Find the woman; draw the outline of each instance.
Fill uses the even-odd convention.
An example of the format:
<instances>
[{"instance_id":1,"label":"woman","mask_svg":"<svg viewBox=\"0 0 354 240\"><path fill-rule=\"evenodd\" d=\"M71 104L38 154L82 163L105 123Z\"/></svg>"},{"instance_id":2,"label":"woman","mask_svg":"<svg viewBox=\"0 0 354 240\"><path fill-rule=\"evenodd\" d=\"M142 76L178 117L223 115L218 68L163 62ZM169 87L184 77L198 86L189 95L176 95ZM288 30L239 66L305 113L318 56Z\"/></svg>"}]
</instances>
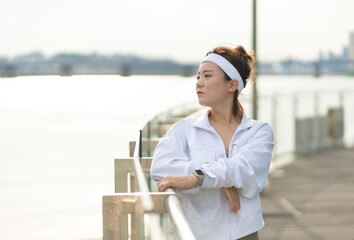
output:
<instances>
[{"instance_id":1,"label":"woman","mask_svg":"<svg viewBox=\"0 0 354 240\"><path fill-rule=\"evenodd\" d=\"M156 148L151 169L151 175L155 181L158 181L159 190L164 191L170 187L180 190L180 196L185 213L193 232L198 239L258 239L258 231L264 226L259 195L265 185L269 170L270 162L274 143L272 130L269 124L251 119L246 116L238 99L239 94L247 83L253 76L254 70L254 57L241 46L235 48L218 47L207 53L206 57L202 60L197 75L196 91L200 105L211 107L203 117L196 119L190 118L179 121L169 130L165 138L160 141Z\"/></svg>"}]
</instances>

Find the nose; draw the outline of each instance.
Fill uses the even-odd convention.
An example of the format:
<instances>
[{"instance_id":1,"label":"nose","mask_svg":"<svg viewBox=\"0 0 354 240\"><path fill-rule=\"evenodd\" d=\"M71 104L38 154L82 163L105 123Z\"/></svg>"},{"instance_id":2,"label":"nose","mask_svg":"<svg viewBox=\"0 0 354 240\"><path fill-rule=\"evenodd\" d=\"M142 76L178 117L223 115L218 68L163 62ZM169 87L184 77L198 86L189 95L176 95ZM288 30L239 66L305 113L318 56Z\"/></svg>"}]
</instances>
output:
<instances>
[{"instance_id":1,"label":"nose","mask_svg":"<svg viewBox=\"0 0 354 240\"><path fill-rule=\"evenodd\" d=\"M201 78L197 80L196 84L196 88L198 88L202 86L202 83Z\"/></svg>"}]
</instances>

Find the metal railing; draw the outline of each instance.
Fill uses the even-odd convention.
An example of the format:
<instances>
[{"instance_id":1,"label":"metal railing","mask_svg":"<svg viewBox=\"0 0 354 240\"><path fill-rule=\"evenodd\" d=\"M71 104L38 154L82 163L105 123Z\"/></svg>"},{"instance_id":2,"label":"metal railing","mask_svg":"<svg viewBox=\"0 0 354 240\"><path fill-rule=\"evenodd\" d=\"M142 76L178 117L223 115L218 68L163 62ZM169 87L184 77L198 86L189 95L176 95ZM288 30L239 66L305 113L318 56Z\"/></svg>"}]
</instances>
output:
<instances>
[{"instance_id":1,"label":"metal railing","mask_svg":"<svg viewBox=\"0 0 354 240\"><path fill-rule=\"evenodd\" d=\"M259 97L258 101L259 105L259 118L270 123L274 131L276 144L273 153L273 158L281 157L282 155L295 154L302 154L320 150L324 148L334 147L346 145L353 145L354 141L354 128L352 123L354 122L354 109L350 106L354 99L354 90L330 91L322 91L313 92L300 92L289 94L278 94ZM301 138L307 141L308 149L302 149ZM249 107L245 101L246 109Z\"/></svg>"},{"instance_id":2,"label":"metal railing","mask_svg":"<svg viewBox=\"0 0 354 240\"><path fill-rule=\"evenodd\" d=\"M142 151L141 147L142 143L141 138L142 140L141 131L142 130L140 130L138 138L136 142L136 144L133 158L134 160L134 166L135 172L137 179L138 184L138 188L143 195L142 196L142 201L145 212L152 212L154 208L154 204L152 198L149 194L150 191L142 168L140 164L141 153Z\"/></svg>"}]
</instances>

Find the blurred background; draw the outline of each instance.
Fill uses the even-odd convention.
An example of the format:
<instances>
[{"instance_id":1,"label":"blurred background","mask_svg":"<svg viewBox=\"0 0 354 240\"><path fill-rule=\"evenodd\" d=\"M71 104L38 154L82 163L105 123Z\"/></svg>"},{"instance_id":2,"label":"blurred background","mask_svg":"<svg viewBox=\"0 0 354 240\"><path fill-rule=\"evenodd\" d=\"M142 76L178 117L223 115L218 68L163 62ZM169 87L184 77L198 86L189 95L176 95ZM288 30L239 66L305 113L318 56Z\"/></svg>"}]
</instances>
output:
<instances>
[{"instance_id":1,"label":"blurred background","mask_svg":"<svg viewBox=\"0 0 354 240\"><path fill-rule=\"evenodd\" d=\"M197 105L195 90L195 76L200 61L208 51L220 44L242 45L250 52L253 48L253 1L206 0L152 1L130 0L73 0L0 0L0 216L0 239L100 239L102 235L102 195L114 192L113 158L129 156L129 141L135 138L138 130L157 114L177 106ZM354 142L354 111L351 105L354 99L354 0L315 0L309 1L269 0L257 2L257 62L258 118L270 122L276 134L275 160L294 154L300 155L324 151L334 147L352 147ZM250 83L244 92L243 101L246 113L252 117L252 87ZM352 217L347 223L354 224Z\"/></svg>"}]
</instances>

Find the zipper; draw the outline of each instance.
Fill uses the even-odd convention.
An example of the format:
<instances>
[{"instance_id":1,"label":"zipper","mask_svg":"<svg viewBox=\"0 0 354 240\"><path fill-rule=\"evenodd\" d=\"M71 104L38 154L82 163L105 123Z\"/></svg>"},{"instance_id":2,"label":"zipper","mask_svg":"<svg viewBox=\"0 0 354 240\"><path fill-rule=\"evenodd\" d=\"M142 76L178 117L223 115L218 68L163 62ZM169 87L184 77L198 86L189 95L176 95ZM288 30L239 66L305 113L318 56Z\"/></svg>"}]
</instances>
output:
<instances>
[{"instance_id":1,"label":"zipper","mask_svg":"<svg viewBox=\"0 0 354 240\"><path fill-rule=\"evenodd\" d=\"M233 141L233 140L235 137L237 132L239 132L239 126L236 130L230 141L229 145L228 150L225 149L225 145L221 137L220 136L212 126L211 127L211 131L209 128L209 132L210 131L216 135L219 139L222 144L226 156L226 158L230 158L231 145Z\"/></svg>"},{"instance_id":2,"label":"zipper","mask_svg":"<svg viewBox=\"0 0 354 240\"><path fill-rule=\"evenodd\" d=\"M208 130L217 135L217 136L221 142L223 147L224 150L225 148L225 154L228 159L231 155L230 154L231 149L231 145L237 133L244 129L245 127L246 126L242 126L241 128L242 120L239 126L238 126L231 139L228 147L228 151L226 151L224 143L222 139L210 123L210 126Z\"/></svg>"},{"instance_id":3,"label":"zipper","mask_svg":"<svg viewBox=\"0 0 354 240\"><path fill-rule=\"evenodd\" d=\"M210 125L210 127L209 131L215 134L218 138L222 145L222 149L225 149L224 151L226 155L226 151L225 147L224 143L222 139L213 127Z\"/></svg>"},{"instance_id":4,"label":"zipper","mask_svg":"<svg viewBox=\"0 0 354 240\"><path fill-rule=\"evenodd\" d=\"M231 144L232 144L235 137L238 131L241 124L240 124L238 128L236 130L230 141L228 149L228 158L230 158L231 154L230 155L231 151L230 153L231 149Z\"/></svg>"}]
</instances>

